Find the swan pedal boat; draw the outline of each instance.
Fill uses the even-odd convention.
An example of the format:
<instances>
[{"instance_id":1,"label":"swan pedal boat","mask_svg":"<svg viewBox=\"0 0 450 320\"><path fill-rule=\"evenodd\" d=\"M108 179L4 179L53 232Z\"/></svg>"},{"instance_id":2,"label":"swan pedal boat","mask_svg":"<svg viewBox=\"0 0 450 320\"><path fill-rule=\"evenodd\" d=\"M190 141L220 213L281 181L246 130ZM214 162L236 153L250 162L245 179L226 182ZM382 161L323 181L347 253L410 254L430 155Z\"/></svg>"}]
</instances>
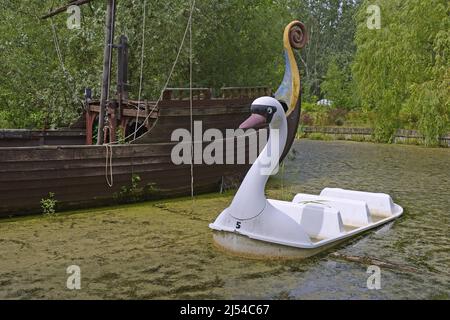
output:
<instances>
[{"instance_id":1,"label":"swan pedal boat","mask_svg":"<svg viewBox=\"0 0 450 320\"><path fill-rule=\"evenodd\" d=\"M309 257L362 233L387 223L401 216L403 212L403 208L394 203L389 195L382 193L374 193L333 188L325 188L319 195L297 194L291 202L266 199L264 189L270 175L264 172L270 158L282 152L285 146L287 137L287 124L285 110L279 101L271 97L263 97L255 100L251 108L252 116L241 125L243 129L254 127L264 122L268 123L270 128L270 136L267 144L246 175L230 206L223 211L209 227L214 231L213 236L215 244L220 248L242 256L268 258L304 258ZM278 134L271 134L276 130Z\"/></svg>"}]
</instances>

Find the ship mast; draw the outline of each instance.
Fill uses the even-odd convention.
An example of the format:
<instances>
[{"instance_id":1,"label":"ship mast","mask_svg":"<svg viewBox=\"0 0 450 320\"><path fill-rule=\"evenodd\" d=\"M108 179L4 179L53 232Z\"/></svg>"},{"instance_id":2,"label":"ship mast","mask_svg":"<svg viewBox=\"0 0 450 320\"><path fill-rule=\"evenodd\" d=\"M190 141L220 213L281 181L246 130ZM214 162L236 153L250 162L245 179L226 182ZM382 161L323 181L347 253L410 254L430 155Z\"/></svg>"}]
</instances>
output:
<instances>
[{"instance_id":1,"label":"ship mast","mask_svg":"<svg viewBox=\"0 0 450 320\"><path fill-rule=\"evenodd\" d=\"M106 113L106 107L109 97L111 81L111 76L112 54L114 36L115 22L116 0L106 0L107 2L105 33L105 40L104 51L103 68L102 83L100 103L99 125L98 126L97 144L99 145L103 144L104 138L104 129ZM75 5L80 6L89 3L94 0L71 0L68 4L53 10L40 18L46 19L66 11L71 6Z\"/></svg>"},{"instance_id":2,"label":"ship mast","mask_svg":"<svg viewBox=\"0 0 450 320\"><path fill-rule=\"evenodd\" d=\"M97 139L97 145L103 144L104 138L104 125L106 113L106 106L109 96L111 81L112 50L113 46L115 23L115 12L116 10L115 5L116 0L107 0L106 22L105 31L105 41L103 67L102 86L100 102L100 106L99 121Z\"/></svg>"}]
</instances>

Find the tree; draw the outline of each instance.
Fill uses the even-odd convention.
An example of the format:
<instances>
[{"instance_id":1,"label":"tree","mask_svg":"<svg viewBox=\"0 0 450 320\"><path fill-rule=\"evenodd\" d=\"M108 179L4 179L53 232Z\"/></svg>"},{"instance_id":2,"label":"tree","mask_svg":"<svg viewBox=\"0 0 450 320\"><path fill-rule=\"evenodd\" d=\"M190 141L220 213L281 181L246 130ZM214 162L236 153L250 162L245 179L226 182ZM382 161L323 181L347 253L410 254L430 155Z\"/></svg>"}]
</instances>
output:
<instances>
[{"instance_id":1,"label":"tree","mask_svg":"<svg viewBox=\"0 0 450 320\"><path fill-rule=\"evenodd\" d=\"M366 8L373 1L365 1L358 13L358 26L356 36L357 51L353 67L353 72L357 85L357 90L365 107L375 112L375 138L380 141L391 141L396 129L405 126L417 127L425 136L426 145L434 145L438 143L438 137L449 128L449 50L449 5L447 0L432 0L428 1L414 0L407 1L395 0L379 0L377 3L381 9L382 24L379 30L371 30L367 28Z\"/></svg>"},{"instance_id":2,"label":"tree","mask_svg":"<svg viewBox=\"0 0 450 320\"><path fill-rule=\"evenodd\" d=\"M356 21L354 17L362 0L324 0L318 1L304 0L300 1L296 0L292 0L289 5L295 17L302 20L308 28L310 41L305 49L302 53L302 67L304 94L304 98L308 101L314 100L312 96L322 97L321 87L328 69L330 63L335 60L346 74L346 78L351 78L351 72L350 67L355 51L354 37L356 29Z\"/></svg>"},{"instance_id":3,"label":"tree","mask_svg":"<svg viewBox=\"0 0 450 320\"><path fill-rule=\"evenodd\" d=\"M85 87L93 88L94 96L99 96L103 51L105 6L104 1L93 1L88 5L82 6L82 20L81 29L69 30L66 26L67 17L64 13L53 18L54 32L50 20L42 20L38 17L54 6L68 3L61 0L24 1L2 0L0 4L0 58L3 63L3 69L0 78L0 127L43 128L66 126L81 115L81 98ZM275 89L282 79L284 68L282 52L282 38L284 27L293 18L287 0L212 1L198 0L193 23L194 85L212 87L219 90L222 86L238 86L269 85ZM164 1L147 1L142 99L157 99L166 81L182 40L189 14L189 1L168 0ZM125 34L129 37L130 51L129 81L131 85L130 97L137 99L139 90L142 40L143 4L141 0L118 1L116 35ZM189 83L189 50L186 42L169 86L187 87ZM112 94L115 87L115 69L116 59L113 59ZM54 36L61 53L61 62L55 49Z\"/></svg>"},{"instance_id":4,"label":"tree","mask_svg":"<svg viewBox=\"0 0 450 320\"><path fill-rule=\"evenodd\" d=\"M326 98L332 101L335 107L350 109L353 105L352 100L351 88L350 87L351 83L351 79L348 78L349 74L342 69L337 63L336 58L330 61L325 79L322 83L321 90L324 94Z\"/></svg>"}]
</instances>

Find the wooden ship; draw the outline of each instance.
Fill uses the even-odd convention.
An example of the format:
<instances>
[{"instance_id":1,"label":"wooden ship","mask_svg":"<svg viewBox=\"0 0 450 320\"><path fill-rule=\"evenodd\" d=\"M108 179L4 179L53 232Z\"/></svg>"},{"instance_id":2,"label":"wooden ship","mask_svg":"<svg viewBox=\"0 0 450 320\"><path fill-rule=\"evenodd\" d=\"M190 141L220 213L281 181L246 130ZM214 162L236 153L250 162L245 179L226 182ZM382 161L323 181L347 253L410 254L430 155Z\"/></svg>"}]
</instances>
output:
<instances>
[{"instance_id":1,"label":"wooden ship","mask_svg":"<svg viewBox=\"0 0 450 320\"><path fill-rule=\"evenodd\" d=\"M192 120L203 122L203 129L216 128L223 132L227 129L236 129L249 116L251 103L257 97L271 95L288 105L289 138L285 150L289 150L295 138L300 116L300 78L293 50L302 48L307 40L306 30L303 24L297 21L290 23L286 28L283 39L286 68L285 76L279 88L274 94L266 87L239 88L235 87L223 88L219 96L214 97L210 88L170 88L165 90L162 98L158 101L136 101L129 99L127 90L128 48L125 37L121 35L118 47L117 95L108 98L111 71L109 67L113 49L115 0L108 0L102 93L99 100L93 99L87 89L85 96L85 108L80 120L69 129L42 131L12 130L0 130L0 217L37 213L41 212L41 201L53 193L59 210L107 205L125 202L219 191L240 181L249 169L250 164L235 165L219 164L192 164L175 165L171 159L171 150L178 142L171 141L171 133L178 128L191 129ZM136 117L142 125L133 143L118 144L117 132L127 135L135 131ZM66 10L67 6L52 11L45 18ZM72 1L67 5L88 3L89 0ZM233 153L246 152L247 146L242 151L237 144ZM97 141L94 146L95 125L98 126Z\"/></svg>"}]
</instances>

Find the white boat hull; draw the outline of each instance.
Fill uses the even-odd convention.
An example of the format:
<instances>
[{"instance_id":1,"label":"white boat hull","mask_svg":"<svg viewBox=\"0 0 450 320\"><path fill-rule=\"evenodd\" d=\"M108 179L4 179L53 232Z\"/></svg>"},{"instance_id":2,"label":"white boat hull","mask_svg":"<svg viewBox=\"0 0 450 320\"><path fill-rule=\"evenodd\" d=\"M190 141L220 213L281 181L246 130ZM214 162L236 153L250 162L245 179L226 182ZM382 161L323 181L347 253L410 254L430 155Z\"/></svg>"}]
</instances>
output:
<instances>
[{"instance_id":1,"label":"white boat hull","mask_svg":"<svg viewBox=\"0 0 450 320\"><path fill-rule=\"evenodd\" d=\"M214 241L218 247L242 256L269 258L306 258L314 255L353 237L392 221L402 215L403 209L398 205L393 203L390 195L328 188L319 195L298 194L292 202L288 202L273 200L267 200L266 208L257 217L247 220L236 219L226 209L209 227L214 230Z\"/></svg>"}]
</instances>

